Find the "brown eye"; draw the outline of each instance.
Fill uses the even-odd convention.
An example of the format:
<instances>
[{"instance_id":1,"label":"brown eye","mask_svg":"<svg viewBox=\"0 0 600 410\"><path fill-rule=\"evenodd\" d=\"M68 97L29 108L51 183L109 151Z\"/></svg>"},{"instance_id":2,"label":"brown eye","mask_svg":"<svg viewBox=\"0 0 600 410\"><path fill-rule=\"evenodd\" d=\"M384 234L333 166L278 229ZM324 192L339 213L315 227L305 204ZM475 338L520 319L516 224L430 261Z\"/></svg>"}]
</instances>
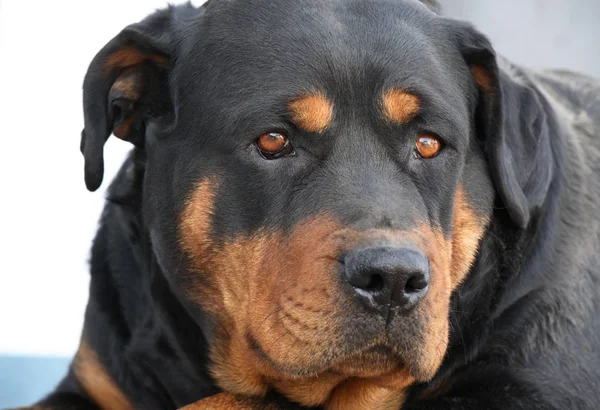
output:
<instances>
[{"instance_id":1,"label":"brown eye","mask_svg":"<svg viewBox=\"0 0 600 410\"><path fill-rule=\"evenodd\" d=\"M420 157L425 158L432 158L436 156L440 151L442 147L442 142L438 138L427 134L419 136L416 142L416 151Z\"/></svg>"},{"instance_id":2,"label":"brown eye","mask_svg":"<svg viewBox=\"0 0 600 410\"><path fill-rule=\"evenodd\" d=\"M284 134L276 132L262 134L257 140L256 144L265 159L276 159L288 155L293 154L293 149L289 140Z\"/></svg>"}]
</instances>

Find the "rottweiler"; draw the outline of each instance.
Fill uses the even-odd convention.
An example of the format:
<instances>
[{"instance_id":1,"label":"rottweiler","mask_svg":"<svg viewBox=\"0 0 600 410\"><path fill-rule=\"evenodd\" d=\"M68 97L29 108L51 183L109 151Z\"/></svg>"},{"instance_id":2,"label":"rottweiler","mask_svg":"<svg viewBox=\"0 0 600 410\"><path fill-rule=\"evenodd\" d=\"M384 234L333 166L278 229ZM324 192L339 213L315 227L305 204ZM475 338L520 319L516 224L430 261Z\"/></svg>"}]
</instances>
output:
<instances>
[{"instance_id":1,"label":"rottweiler","mask_svg":"<svg viewBox=\"0 0 600 410\"><path fill-rule=\"evenodd\" d=\"M91 254L91 287L80 345L66 378L36 409L275 409L320 408L331 410L426 409L598 409L600 397L600 81L566 71L524 69L496 55L489 41L469 24L443 17L433 3L414 0L211 0L202 6L171 6L125 28L95 56L83 81L84 128L81 140L87 189L95 191L103 180L103 146L111 133L135 146L111 186Z\"/></svg>"}]
</instances>

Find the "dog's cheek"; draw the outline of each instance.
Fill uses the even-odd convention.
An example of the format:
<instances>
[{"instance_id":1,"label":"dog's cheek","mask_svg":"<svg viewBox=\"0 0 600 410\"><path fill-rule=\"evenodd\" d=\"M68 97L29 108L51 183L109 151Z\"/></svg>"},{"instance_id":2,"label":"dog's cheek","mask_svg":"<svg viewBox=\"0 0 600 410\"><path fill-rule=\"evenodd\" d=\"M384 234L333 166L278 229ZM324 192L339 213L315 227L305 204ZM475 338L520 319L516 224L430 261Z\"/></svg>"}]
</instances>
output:
<instances>
[{"instance_id":1,"label":"dog's cheek","mask_svg":"<svg viewBox=\"0 0 600 410\"><path fill-rule=\"evenodd\" d=\"M453 291L464 281L474 262L482 239L489 223L489 216L476 212L475 207L469 203L467 194L462 184L458 188L456 195L454 206L454 210L452 242L452 258L451 271L452 289Z\"/></svg>"},{"instance_id":2,"label":"dog's cheek","mask_svg":"<svg viewBox=\"0 0 600 410\"><path fill-rule=\"evenodd\" d=\"M213 312L219 324L215 332L215 339L211 347L211 373L221 388L227 391L241 394L259 396L265 395L269 387L264 375L268 368L257 354L253 345L250 328L256 316L267 317L266 311L272 310L273 303L269 296L277 278L263 268L264 255L275 250L279 235L258 232L250 236L242 235L227 242L213 250L210 262L204 266L205 271L214 285L214 293L220 299L212 301L212 307L221 310ZM200 283L194 292L198 303L203 304L197 296L205 294Z\"/></svg>"},{"instance_id":3,"label":"dog's cheek","mask_svg":"<svg viewBox=\"0 0 600 410\"><path fill-rule=\"evenodd\" d=\"M341 335L336 315L342 313L339 308L341 304L340 285L334 270L335 258L339 252L338 245L330 234L340 229L338 224L326 217L318 216L303 221L288 235L275 237L263 255L259 274L251 284L252 306L254 311L250 318L251 322L251 332L270 358L283 365L287 363L296 368L310 368L318 365L322 354L338 342Z\"/></svg>"},{"instance_id":4,"label":"dog's cheek","mask_svg":"<svg viewBox=\"0 0 600 410\"><path fill-rule=\"evenodd\" d=\"M245 317L248 311L250 280L258 265L260 249L265 243L264 239L248 240L242 238L225 243L218 244L213 240L212 233L215 202L219 187L219 179L207 177L198 182L189 195L182 212L179 222L179 242L183 253L183 257L188 266L186 278L179 278L185 285L184 293L187 299L196 304L218 324L213 331L211 343L211 372L221 388L232 392L251 395L264 395L268 389L257 370L257 364L253 362L245 338Z\"/></svg>"},{"instance_id":5,"label":"dog's cheek","mask_svg":"<svg viewBox=\"0 0 600 410\"><path fill-rule=\"evenodd\" d=\"M288 236L274 230L259 230L250 234L242 234L217 243L211 237L215 201L219 185L217 180L203 179L189 195L180 219L179 230L180 244L190 267L186 296L215 319L214 339L211 346L211 373L221 388L231 392L250 395L264 395L274 380L283 380L286 376L277 371L278 365L302 369L318 366L323 355L336 347L342 332L337 330L335 305L339 302L339 283L332 279L333 255L337 255L337 245L330 234L341 227L327 217L316 217L302 222Z\"/></svg>"},{"instance_id":6,"label":"dog's cheek","mask_svg":"<svg viewBox=\"0 0 600 410\"><path fill-rule=\"evenodd\" d=\"M211 265L211 274L228 278L219 281L221 293L225 300L223 309L231 320L227 324L227 335L223 335L220 345L214 349L212 373L221 387L234 392L248 394L264 394L268 385L277 387L278 383L290 379L289 373L323 366L323 358L331 351L339 349L342 333L336 318L339 287L331 268L333 264L331 255L337 255L337 244L331 238L330 233L340 228L337 224L325 217L316 217L302 222L288 235L273 231L258 231L247 237L241 236L221 246ZM302 401L296 394L286 396Z\"/></svg>"},{"instance_id":7,"label":"dog's cheek","mask_svg":"<svg viewBox=\"0 0 600 410\"><path fill-rule=\"evenodd\" d=\"M214 246L211 236L212 222L214 211L214 204L218 189L218 179L205 178L199 182L191 192L185 204L179 223L179 243L183 252L181 268L186 262L189 269L184 277L178 279L187 282L184 290L189 298L200 305L208 314L220 314L223 310L222 302L223 298L216 279L210 275L209 266L213 258Z\"/></svg>"},{"instance_id":8,"label":"dog's cheek","mask_svg":"<svg viewBox=\"0 0 600 410\"><path fill-rule=\"evenodd\" d=\"M430 379L441 365L447 348L449 332L450 301L452 294L465 279L473 264L489 221L487 216L478 214L469 202L462 183L458 188L456 193L453 211L453 226L451 236L445 236L441 228L422 228L422 234L429 246L425 244L431 264L432 273L429 292L419 308L419 315L425 326L425 335L415 361L420 375L416 378L424 380Z\"/></svg>"}]
</instances>

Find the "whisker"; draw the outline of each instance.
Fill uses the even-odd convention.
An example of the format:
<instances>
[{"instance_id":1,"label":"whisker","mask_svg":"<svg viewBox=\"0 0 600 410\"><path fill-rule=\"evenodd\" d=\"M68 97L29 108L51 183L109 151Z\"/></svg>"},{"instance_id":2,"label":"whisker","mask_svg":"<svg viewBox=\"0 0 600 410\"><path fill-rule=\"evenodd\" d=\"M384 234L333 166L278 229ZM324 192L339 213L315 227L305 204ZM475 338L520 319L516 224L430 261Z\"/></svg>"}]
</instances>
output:
<instances>
[{"instance_id":1,"label":"whisker","mask_svg":"<svg viewBox=\"0 0 600 410\"><path fill-rule=\"evenodd\" d=\"M290 333L289 330L287 330L282 334L272 343L272 347L276 347L275 346L279 340L285 336Z\"/></svg>"},{"instance_id":2,"label":"whisker","mask_svg":"<svg viewBox=\"0 0 600 410\"><path fill-rule=\"evenodd\" d=\"M293 348L295 345L299 340L297 337L296 339L288 349L288 350L284 358L284 362L287 362L287 358L290 352Z\"/></svg>"},{"instance_id":3,"label":"whisker","mask_svg":"<svg viewBox=\"0 0 600 410\"><path fill-rule=\"evenodd\" d=\"M279 303L264 319L261 323L258 329L259 331L262 326L267 320L270 317L282 309L282 307Z\"/></svg>"},{"instance_id":4,"label":"whisker","mask_svg":"<svg viewBox=\"0 0 600 410\"><path fill-rule=\"evenodd\" d=\"M267 330L265 335L269 335L268 334L273 327L287 317L288 317L288 314L285 314L273 322L269 328Z\"/></svg>"}]
</instances>

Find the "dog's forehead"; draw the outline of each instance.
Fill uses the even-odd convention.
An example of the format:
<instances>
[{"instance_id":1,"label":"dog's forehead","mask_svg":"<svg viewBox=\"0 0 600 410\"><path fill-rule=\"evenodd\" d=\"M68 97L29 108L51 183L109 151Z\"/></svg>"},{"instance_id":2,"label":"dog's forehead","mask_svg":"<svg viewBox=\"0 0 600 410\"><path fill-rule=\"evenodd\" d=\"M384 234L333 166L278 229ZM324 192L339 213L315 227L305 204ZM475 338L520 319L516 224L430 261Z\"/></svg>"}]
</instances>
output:
<instances>
[{"instance_id":1,"label":"dog's forehead","mask_svg":"<svg viewBox=\"0 0 600 410\"><path fill-rule=\"evenodd\" d=\"M262 0L250 2L235 0L214 0L208 6L189 53L194 61L187 68L220 79L226 74L228 82L216 81L212 83L235 83L236 79L247 83L255 78L269 78L276 83L279 79L282 86L277 88L314 86L314 80L330 83L332 78L340 82L351 79L381 81L393 73L398 73L400 77L408 73L431 74L432 79L436 77L430 68L438 50L427 36L436 37L440 29L434 23L436 16L420 2L407 0Z\"/></svg>"},{"instance_id":2,"label":"dog's forehead","mask_svg":"<svg viewBox=\"0 0 600 410\"><path fill-rule=\"evenodd\" d=\"M418 0L258 0L250 3L237 0L213 0L200 20L181 44L172 81L177 90L176 101L179 115L212 134L238 135L241 129L249 134L259 132L259 128L279 127L291 101L306 95L324 95L331 104L322 105L334 112L333 124L340 124L350 117L357 119L376 116L386 91L400 89L419 95L422 111L444 112L444 119L463 120L466 116L464 85L470 74L441 19ZM198 111L206 114L199 118Z\"/></svg>"},{"instance_id":3,"label":"dog's forehead","mask_svg":"<svg viewBox=\"0 0 600 410\"><path fill-rule=\"evenodd\" d=\"M426 1L418 0L255 0L251 1L243 0L210 0L205 5L205 16L210 17L216 16L218 17L227 16L238 22L252 23L252 19L275 18L282 22L314 17L319 17L324 23L343 22L346 17L354 18L358 16L368 19L381 13L393 18L403 17L409 14L413 17L418 15L422 17L434 15L429 7L425 5Z\"/></svg>"}]
</instances>

